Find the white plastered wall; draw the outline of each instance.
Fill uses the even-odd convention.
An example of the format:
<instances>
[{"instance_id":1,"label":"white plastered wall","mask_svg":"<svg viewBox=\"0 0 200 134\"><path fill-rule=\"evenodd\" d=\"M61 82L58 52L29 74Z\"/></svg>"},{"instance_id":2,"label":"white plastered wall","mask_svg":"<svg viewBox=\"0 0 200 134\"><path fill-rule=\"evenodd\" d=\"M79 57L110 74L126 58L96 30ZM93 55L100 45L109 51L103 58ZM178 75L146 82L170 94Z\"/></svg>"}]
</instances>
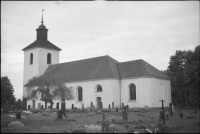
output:
<instances>
[{"instance_id":1,"label":"white plastered wall","mask_svg":"<svg viewBox=\"0 0 200 134\"><path fill-rule=\"evenodd\" d=\"M48 63L47 65L47 54L50 53L51 53L51 62L52 64L56 64L59 63L59 51L49 49L41 48L34 48L32 49L31 49L24 51L24 71L23 84L24 86L28 81L28 80L34 77L35 76L39 76L43 74L49 65ZM33 53L33 64L30 64L30 54ZM23 86L23 95L25 98L27 94L26 92L26 88Z\"/></svg>"},{"instance_id":2,"label":"white plastered wall","mask_svg":"<svg viewBox=\"0 0 200 134\"><path fill-rule=\"evenodd\" d=\"M138 78L134 78L126 79L122 79L121 85L122 97L122 103L124 103L124 105L130 105L128 106L132 108L137 107L143 107L146 105L150 107L160 107L162 106L160 101L159 100L163 98L164 100L164 107L169 106L169 103L171 103L171 85L170 80L168 80L153 78L142 77ZM136 100L130 100L129 85L132 83L136 85ZM164 86L162 87L162 89L160 85Z\"/></svg>"},{"instance_id":3,"label":"white plastered wall","mask_svg":"<svg viewBox=\"0 0 200 134\"><path fill-rule=\"evenodd\" d=\"M74 107L81 108L83 103L85 108L86 108L89 106L90 108L91 100L96 109L97 105L97 101L96 98L101 96L101 100L103 104L103 108L108 108L110 103L111 109L112 107L112 102L114 102L114 107L118 106L118 107L120 106L119 97L119 80L117 79L106 79L104 80L96 80L77 82L66 83L64 84L68 87L71 87L72 85L74 92L74 96L75 96L74 100L67 100L65 101L66 105L65 105L67 109L71 109L73 103L74 105ZM83 91L83 97L82 95L83 100L82 101L78 101L77 93L77 89L80 85L81 86ZM41 103L41 105L45 106L45 103L38 100L36 100L35 102L35 106L36 110L38 107L38 103ZM96 92L96 87L97 85L101 85L102 87L102 92ZM53 108L56 108L56 103L57 103L61 101L59 100L54 100L54 103ZM32 109L32 100L30 100L26 103L29 105L30 105ZM59 109L61 109L61 104L59 103ZM46 105L50 107L50 103Z\"/></svg>"}]
</instances>

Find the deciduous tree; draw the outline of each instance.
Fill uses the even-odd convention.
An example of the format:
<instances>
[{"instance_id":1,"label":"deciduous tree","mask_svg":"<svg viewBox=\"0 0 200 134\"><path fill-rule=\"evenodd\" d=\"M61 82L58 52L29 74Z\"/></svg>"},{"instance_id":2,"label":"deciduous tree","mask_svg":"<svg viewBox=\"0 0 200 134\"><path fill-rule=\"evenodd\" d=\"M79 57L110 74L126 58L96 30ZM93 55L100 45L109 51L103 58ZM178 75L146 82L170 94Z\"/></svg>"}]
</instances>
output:
<instances>
[{"instance_id":1,"label":"deciduous tree","mask_svg":"<svg viewBox=\"0 0 200 134\"><path fill-rule=\"evenodd\" d=\"M6 76L5 77L1 77L1 103L2 105L6 103L10 103L12 106L15 102L15 96L13 95L14 91L13 86L10 82L9 78Z\"/></svg>"}]
</instances>

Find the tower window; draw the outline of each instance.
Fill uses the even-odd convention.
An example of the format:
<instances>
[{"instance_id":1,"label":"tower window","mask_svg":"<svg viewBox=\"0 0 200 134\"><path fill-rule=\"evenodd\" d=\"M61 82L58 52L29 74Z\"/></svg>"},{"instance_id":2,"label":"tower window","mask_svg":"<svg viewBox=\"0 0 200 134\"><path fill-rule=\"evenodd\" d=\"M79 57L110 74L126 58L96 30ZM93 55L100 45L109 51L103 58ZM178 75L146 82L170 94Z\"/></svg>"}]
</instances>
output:
<instances>
[{"instance_id":1,"label":"tower window","mask_svg":"<svg viewBox=\"0 0 200 134\"><path fill-rule=\"evenodd\" d=\"M49 52L47 55L47 64L51 64L51 54Z\"/></svg>"},{"instance_id":2,"label":"tower window","mask_svg":"<svg viewBox=\"0 0 200 134\"><path fill-rule=\"evenodd\" d=\"M30 64L33 64L33 53L31 53L30 56Z\"/></svg>"},{"instance_id":3,"label":"tower window","mask_svg":"<svg viewBox=\"0 0 200 134\"><path fill-rule=\"evenodd\" d=\"M130 90L130 100L136 100L136 88L135 84L131 84L129 88Z\"/></svg>"}]
</instances>

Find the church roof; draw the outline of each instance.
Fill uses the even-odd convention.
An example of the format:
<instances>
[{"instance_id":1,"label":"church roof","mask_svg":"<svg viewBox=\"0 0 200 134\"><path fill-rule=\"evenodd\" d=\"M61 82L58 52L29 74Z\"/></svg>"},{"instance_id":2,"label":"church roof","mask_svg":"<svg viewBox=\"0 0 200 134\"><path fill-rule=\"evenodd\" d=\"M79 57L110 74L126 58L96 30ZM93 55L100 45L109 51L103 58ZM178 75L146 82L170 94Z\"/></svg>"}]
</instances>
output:
<instances>
[{"instance_id":1,"label":"church roof","mask_svg":"<svg viewBox=\"0 0 200 134\"><path fill-rule=\"evenodd\" d=\"M138 77L143 76L150 76L162 78L169 79L171 78L165 74L154 67L145 61L141 59L140 60L136 60L125 62L118 63L117 65L121 79L122 78Z\"/></svg>"},{"instance_id":2,"label":"church roof","mask_svg":"<svg viewBox=\"0 0 200 134\"><path fill-rule=\"evenodd\" d=\"M119 75L116 63L120 63L109 56L100 56L102 57L98 57L81 60L63 63L60 64L50 65L44 74L45 75L50 75L50 74L54 76L58 79L64 82L79 81L86 80L112 78L119 78Z\"/></svg>"},{"instance_id":3,"label":"church roof","mask_svg":"<svg viewBox=\"0 0 200 134\"><path fill-rule=\"evenodd\" d=\"M23 49L22 50L24 51L28 49L36 48L37 47L41 47L51 49L60 51L61 49L56 46L47 40L37 40L35 41Z\"/></svg>"},{"instance_id":4,"label":"church roof","mask_svg":"<svg viewBox=\"0 0 200 134\"><path fill-rule=\"evenodd\" d=\"M100 56L102 57L98 57L80 60L69 62L51 65L48 67L46 71L41 77L45 75L52 75L56 77L58 79L64 82L80 81L85 80L101 79L110 78L126 78L137 77L146 76L157 77L166 79L170 79L171 78L143 60L137 60L119 63L119 62L109 56Z\"/></svg>"}]
</instances>

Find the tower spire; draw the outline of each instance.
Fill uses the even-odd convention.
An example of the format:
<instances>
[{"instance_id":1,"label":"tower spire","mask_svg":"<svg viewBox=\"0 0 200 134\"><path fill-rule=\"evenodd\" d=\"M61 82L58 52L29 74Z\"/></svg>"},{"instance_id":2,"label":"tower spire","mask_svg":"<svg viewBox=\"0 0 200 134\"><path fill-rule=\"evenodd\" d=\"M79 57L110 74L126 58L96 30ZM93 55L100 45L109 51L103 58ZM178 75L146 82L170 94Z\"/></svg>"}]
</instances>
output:
<instances>
[{"instance_id":1,"label":"tower spire","mask_svg":"<svg viewBox=\"0 0 200 134\"><path fill-rule=\"evenodd\" d=\"M41 23L43 24L43 11L44 11L46 10L42 9L42 19Z\"/></svg>"}]
</instances>

